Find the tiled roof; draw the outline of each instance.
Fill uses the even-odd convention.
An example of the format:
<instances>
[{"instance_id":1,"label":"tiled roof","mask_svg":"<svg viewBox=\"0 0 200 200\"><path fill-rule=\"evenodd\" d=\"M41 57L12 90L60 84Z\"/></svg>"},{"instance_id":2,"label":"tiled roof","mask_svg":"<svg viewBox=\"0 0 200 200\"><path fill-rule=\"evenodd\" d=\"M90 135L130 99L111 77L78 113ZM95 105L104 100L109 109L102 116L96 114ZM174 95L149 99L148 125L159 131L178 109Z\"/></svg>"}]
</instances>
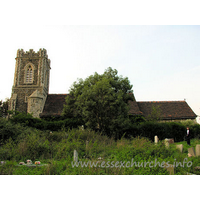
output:
<instances>
[{"instance_id":1,"label":"tiled roof","mask_svg":"<svg viewBox=\"0 0 200 200\"><path fill-rule=\"evenodd\" d=\"M47 117L52 116L56 117L61 115L63 108L64 103L65 105L65 98L66 98L68 94L48 94L45 104L43 111L40 115L40 117Z\"/></svg>"},{"instance_id":2,"label":"tiled roof","mask_svg":"<svg viewBox=\"0 0 200 200\"><path fill-rule=\"evenodd\" d=\"M133 93L130 93L128 94L133 96L133 101L129 100L128 102L130 110L129 109L129 114L134 115L142 115L142 112L140 111L136 101L135 97Z\"/></svg>"},{"instance_id":3,"label":"tiled roof","mask_svg":"<svg viewBox=\"0 0 200 200\"><path fill-rule=\"evenodd\" d=\"M40 117L47 117L52 116L57 117L61 115L63 108L63 104L65 104L65 98L66 98L68 94L48 94L43 111L40 115ZM135 115L141 115L142 113L140 111L134 96L135 95L131 94L129 95L133 95L133 101L129 101L130 110L130 114Z\"/></svg>"},{"instance_id":4,"label":"tiled roof","mask_svg":"<svg viewBox=\"0 0 200 200\"><path fill-rule=\"evenodd\" d=\"M151 114L152 110L152 106L159 107L159 108L161 112L161 119L165 120L178 119L195 119L197 116L192 110L189 106L186 101L150 101L148 102L137 102L139 108L142 113L143 113L144 117L146 117Z\"/></svg>"},{"instance_id":5,"label":"tiled roof","mask_svg":"<svg viewBox=\"0 0 200 200\"><path fill-rule=\"evenodd\" d=\"M146 117L151 114L152 110L152 106L159 106L161 113L161 119L165 120L178 119L194 119L197 117L196 115L185 101L160 101L136 102L134 95L133 94L134 99L133 101L129 101L130 111L128 112L132 115L142 115ZM63 108L64 103L65 105L65 98L66 98L68 94L48 94L43 111L40 115L40 117L48 117L52 116L56 117L61 115Z\"/></svg>"},{"instance_id":6,"label":"tiled roof","mask_svg":"<svg viewBox=\"0 0 200 200\"><path fill-rule=\"evenodd\" d=\"M134 115L142 115L143 114L140 110L136 101L137 100L132 100L134 101L128 101L130 107L129 114Z\"/></svg>"}]
</instances>

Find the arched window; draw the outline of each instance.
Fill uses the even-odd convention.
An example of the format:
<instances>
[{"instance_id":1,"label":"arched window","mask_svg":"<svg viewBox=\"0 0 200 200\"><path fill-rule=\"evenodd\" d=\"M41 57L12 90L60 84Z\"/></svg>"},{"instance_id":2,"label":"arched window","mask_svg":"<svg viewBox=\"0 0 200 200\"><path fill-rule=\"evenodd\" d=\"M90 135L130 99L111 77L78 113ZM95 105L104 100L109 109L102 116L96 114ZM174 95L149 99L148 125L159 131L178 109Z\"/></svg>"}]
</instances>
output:
<instances>
[{"instance_id":1,"label":"arched window","mask_svg":"<svg viewBox=\"0 0 200 200\"><path fill-rule=\"evenodd\" d=\"M33 81L33 71L31 66L30 65L27 69L26 74L26 82L28 83L32 83Z\"/></svg>"}]
</instances>

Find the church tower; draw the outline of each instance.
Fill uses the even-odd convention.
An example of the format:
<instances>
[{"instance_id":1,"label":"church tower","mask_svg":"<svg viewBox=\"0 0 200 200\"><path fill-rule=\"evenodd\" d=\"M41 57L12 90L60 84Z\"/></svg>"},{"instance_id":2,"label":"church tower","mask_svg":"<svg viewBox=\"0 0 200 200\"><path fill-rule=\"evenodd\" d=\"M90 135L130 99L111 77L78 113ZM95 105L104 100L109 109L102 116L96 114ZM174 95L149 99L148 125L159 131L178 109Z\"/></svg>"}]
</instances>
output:
<instances>
[{"instance_id":1,"label":"church tower","mask_svg":"<svg viewBox=\"0 0 200 200\"><path fill-rule=\"evenodd\" d=\"M16 63L15 68L14 80L10 102L9 106L9 110L16 110L16 111L32 113L34 117L39 117L39 115L43 110L44 106L49 90L50 64L50 59L48 59L47 51L45 49L41 49L37 52L35 52L31 49L25 53L23 49L17 51Z\"/></svg>"}]
</instances>

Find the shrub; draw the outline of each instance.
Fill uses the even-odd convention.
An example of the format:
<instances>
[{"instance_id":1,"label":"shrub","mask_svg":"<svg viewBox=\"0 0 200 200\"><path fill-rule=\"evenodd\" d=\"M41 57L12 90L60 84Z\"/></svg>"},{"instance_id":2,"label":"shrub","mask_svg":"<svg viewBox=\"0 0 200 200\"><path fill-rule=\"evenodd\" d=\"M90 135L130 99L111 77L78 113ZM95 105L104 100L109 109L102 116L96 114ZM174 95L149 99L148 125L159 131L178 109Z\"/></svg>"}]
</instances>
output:
<instances>
[{"instance_id":1,"label":"shrub","mask_svg":"<svg viewBox=\"0 0 200 200\"><path fill-rule=\"evenodd\" d=\"M63 127L68 128L76 128L79 126L83 124L83 120L79 118L62 118L64 117L58 118L47 118L47 120L43 119L35 118L30 114L29 113L25 113L15 112L10 119L10 121L16 124L20 123L20 124L24 126L33 127L42 130L46 130L57 131L62 129Z\"/></svg>"},{"instance_id":2,"label":"shrub","mask_svg":"<svg viewBox=\"0 0 200 200\"><path fill-rule=\"evenodd\" d=\"M171 135L173 139L174 137L175 142L183 141L184 139L185 134L186 136L186 127L183 125L179 123L172 122L168 123L168 124L171 130Z\"/></svg>"},{"instance_id":3,"label":"shrub","mask_svg":"<svg viewBox=\"0 0 200 200\"><path fill-rule=\"evenodd\" d=\"M200 139L200 125L198 124L194 124L196 125L190 126L190 128L192 135L193 138L197 138Z\"/></svg>"},{"instance_id":4,"label":"shrub","mask_svg":"<svg viewBox=\"0 0 200 200\"><path fill-rule=\"evenodd\" d=\"M3 143L10 138L12 138L14 140L21 134L23 129L21 125L19 124L12 124L12 123L7 121L6 119L0 118L0 139L2 143Z\"/></svg>"},{"instance_id":5,"label":"shrub","mask_svg":"<svg viewBox=\"0 0 200 200\"><path fill-rule=\"evenodd\" d=\"M13 159L16 155L16 151L14 150L16 150L14 142L10 137L5 143L3 146L3 147L0 148L0 158L3 160L9 160Z\"/></svg>"},{"instance_id":6,"label":"shrub","mask_svg":"<svg viewBox=\"0 0 200 200\"><path fill-rule=\"evenodd\" d=\"M139 130L140 136L149 138L150 140L154 141L154 136L157 135L160 140L162 140L167 137L165 136L170 133L168 132L167 131L167 125L163 123L150 122L146 122L139 125Z\"/></svg>"},{"instance_id":7,"label":"shrub","mask_svg":"<svg viewBox=\"0 0 200 200\"><path fill-rule=\"evenodd\" d=\"M26 136L26 138L19 143L18 144L18 152L20 156L21 154L21 158L34 160L36 159L43 158L45 157L50 158L50 148L49 141L44 137L39 136L37 133L31 133L31 134Z\"/></svg>"}]
</instances>

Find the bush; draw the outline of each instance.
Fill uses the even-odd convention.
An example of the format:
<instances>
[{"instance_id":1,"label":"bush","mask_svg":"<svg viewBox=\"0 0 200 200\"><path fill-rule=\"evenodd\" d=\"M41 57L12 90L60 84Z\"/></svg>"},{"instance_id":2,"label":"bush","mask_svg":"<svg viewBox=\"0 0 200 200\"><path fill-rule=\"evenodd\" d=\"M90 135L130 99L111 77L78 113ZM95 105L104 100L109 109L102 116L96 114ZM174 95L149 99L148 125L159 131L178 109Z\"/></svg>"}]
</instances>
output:
<instances>
[{"instance_id":1,"label":"bush","mask_svg":"<svg viewBox=\"0 0 200 200\"><path fill-rule=\"evenodd\" d=\"M196 138L200 139L200 125L198 124L194 124L196 125L190 126L190 129L192 134L192 138Z\"/></svg>"},{"instance_id":2,"label":"bush","mask_svg":"<svg viewBox=\"0 0 200 200\"><path fill-rule=\"evenodd\" d=\"M10 119L10 121L15 123L19 123L26 126L35 127L35 124L40 123L41 123L41 119L37 118L34 118L31 114L27 113L21 113L16 111L15 114L14 113Z\"/></svg>"},{"instance_id":3,"label":"bush","mask_svg":"<svg viewBox=\"0 0 200 200\"><path fill-rule=\"evenodd\" d=\"M3 143L10 138L14 139L12 140L16 140L16 139L21 133L23 128L22 127L20 124L12 124L12 123L7 121L6 119L0 118L0 139L1 143Z\"/></svg>"},{"instance_id":4,"label":"bush","mask_svg":"<svg viewBox=\"0 0 200 200\"><path fill-rule=\"evenodd\" d=\"M183 125L179 123L172 122L167 124L169 125L169 126L171 130L171 135L175 142L183 141L186 134L186 127ZM192 136L191 138L193 138Z\"/></svg>"},{"instance_id":5,"label":"bush","mask_svg":"<svg viewBox=\"0 0 200 200\"><path fill-rule=\"evenodd\" d=\"M154 141L154 136L157 135L160 140L164 140L166 138L174 138L175 142L183 141L186 134L186 127L184 124L176 122L171 122L163 123L147 121L148 122L143 122L137 125L136 124L132 124L130 128L125 135L125 137L129 138L138 136L145 137L149 138L151 141ZM199 138L200 136L200 125L198 124L194 124L196 125L190 126L191 134L191 138Z\"/></svg>"},{"instance_id":6,"label":"bush","mask_svg":"<svg viewBox=\"0 0 200 200\"><path fill-rule=\"evenodd\" d=\"M43 119L35 118L30 114L28 113L24 113L16 112L15 115L14 113L10 119L10 121L16 124L20 124L24 126L33 127L42 130L47 130L56 131L60 130L64 127L65 128L76 128L84 123L83 122L81 119L77 118L61 118L63 117L56 119L58 118L47 118L48 120Z\"/></svg>"},{"instance_id":7,"label":"bush","mask_svg":"<svg viewBox=\"0 0 200 200\"><path fill-rule=\"evenodd\" d=\"M154 136L157 135L160 140L162 140L169 136L170 135L167 124L163 123L150 122L146 122L139 125L139 130L140 136L149 138L152 141L154 141Z\"/></svg>"},{"instance_id":8,"label":"bush","mask_svg":"<svg viewBox=\"0 0 200 200\"><path fill-rule=\"evenodd\" d=\"M98 167L72 167L71 162L73 159L73 153L75 149L78 151L78 155L79 161L88 162L113 162L131 162L133 158L135 162L140 163L151 162L155 163L156 158L158 162L169 161L171 165L176 160L178 162L182 162L187 155L187 149L186 142L184 142L184 150L181 154L176 148L176 144L170 145L170 148L166 148L161 141L156 145L149 139L146 137L131 137L127 140L124 136L120 140L116 140L107 136L88 129L77 129L57 131L42 131L37 129L18 125L20 129L21 134L17 135L16 139L8 138L0 148L0 156L2 160L6 160L6 164L0 165L0 174L124 174L168 174L168 171L158 166L152 168L147 165L145 166L121 167L106 168ZM182 130L178 123L162 123L148 122L138 126L134 125L135 131L143 131L143 136L149 132L149 136L153 138L154 132L158 133L160 138L165 138L165 132L167 132L167 136L172 137L175 131L179 134ZM187 172L195 173L195 166L199 166L199 158L187 158L193 162L193 166L190 168L176 168L175 174L183 174ZM31 168L24 166L16 166L21 161L26 162L27 158L33 161L40 160L42 164L48 164L48 165ZM5 121L5 126L10 123L10 130L17 125L10 122ZM196 139L191 141L191 145L194 147L200 141ZM199 125L192 128L198 130ZM104 160L98 160L99 156ZM88 141L87 148L86 147L86 141Z\"/></svg>"},{"instance_id":9,"label":"bush","mask_svg":"<svg viewBox=\"0 0 200 200\"><path fill-rule=\"evenodd\" d=\"M3 160L12 160L16 155L16 150L15 146L16 146L14 142L10 137L5 143L3 146L3 148L0 148L0 158Z\"/></svg>"}]
</instances>

